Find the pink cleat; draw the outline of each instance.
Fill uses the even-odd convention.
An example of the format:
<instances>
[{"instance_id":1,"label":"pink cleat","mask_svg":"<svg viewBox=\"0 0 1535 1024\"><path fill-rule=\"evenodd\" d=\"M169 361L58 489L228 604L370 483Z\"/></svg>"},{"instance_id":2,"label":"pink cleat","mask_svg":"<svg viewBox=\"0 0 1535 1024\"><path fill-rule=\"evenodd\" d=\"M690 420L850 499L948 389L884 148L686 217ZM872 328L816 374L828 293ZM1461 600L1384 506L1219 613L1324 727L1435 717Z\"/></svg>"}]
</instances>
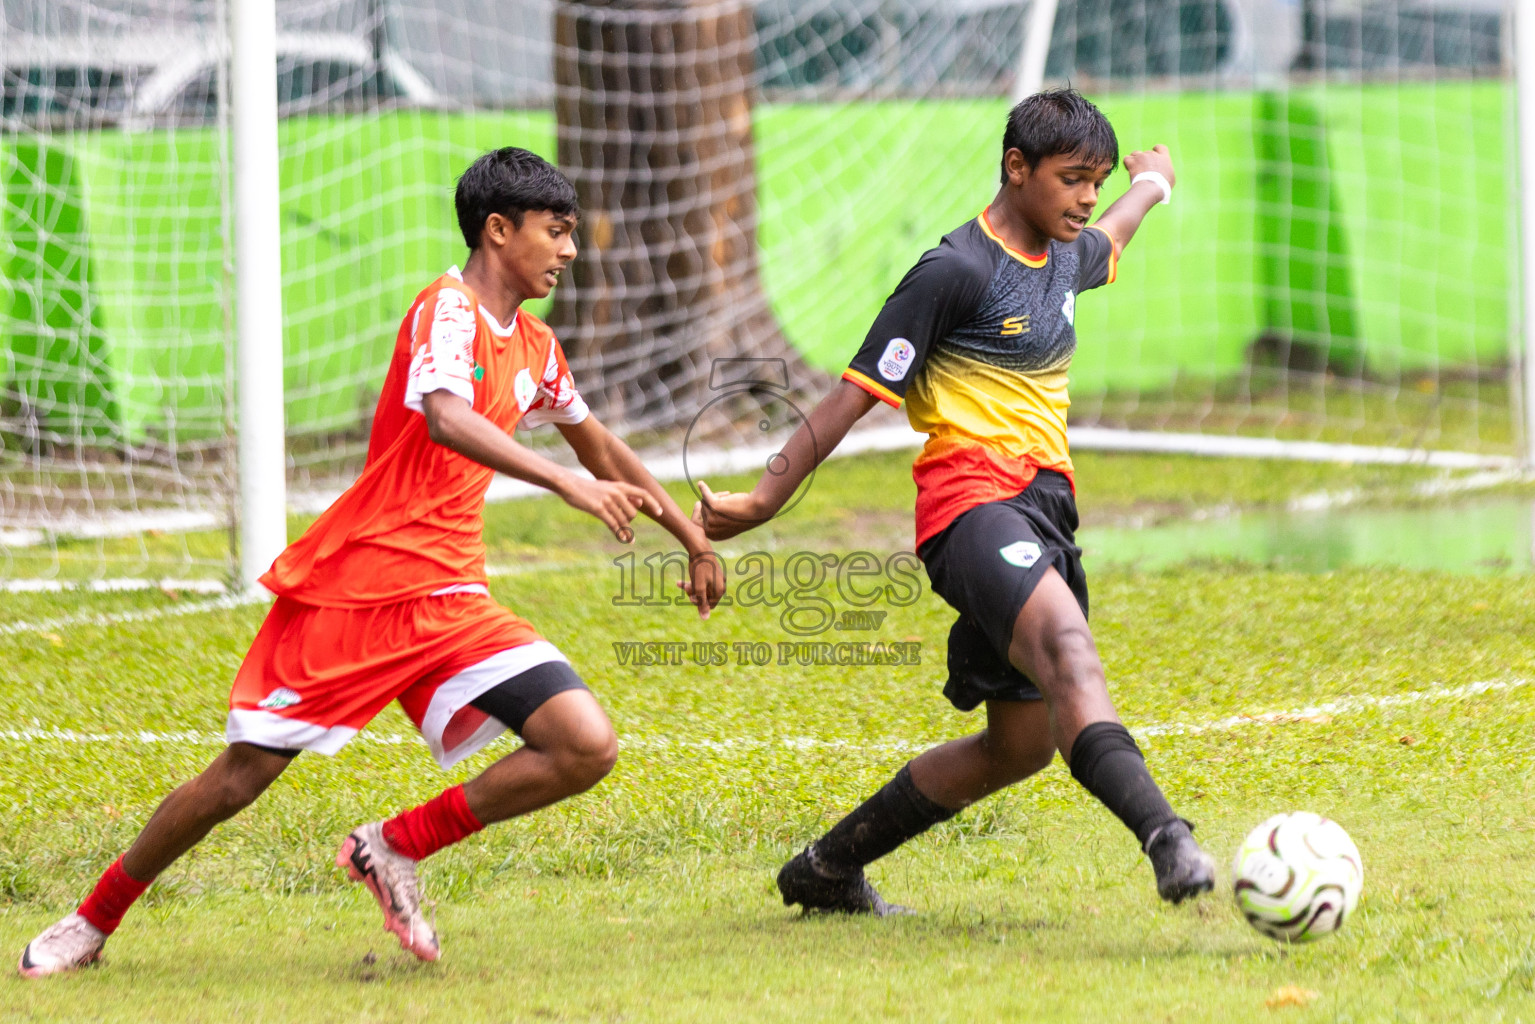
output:
<instances>
[{"instance_id":1,"label":"pink cleat","mask_svg":"<svg viewBox=\"0 0 1535 1024\"><path fill-rule=\"evenodd\" d=\"M436 961L440 956L440 949L434 929L426 920L421 911L414 861L390 849L382 834L382 822L374 822L359 827L345 839L336 857L337 865L346 869L351 880L363 882L376 898L385 916L385 928L397 936L402 947L423 961Z\"/></svg>"},{"instance_id":2,"label":"pink cleat","mask_svg":"<svg viewBox=\"0 0 1535 1024\"><path fill-rule=\"evenodd\" d=\"M18 964L19 973L24 977L35 978L70 971L95 963L99 958L107 936L78 913L72 913L44 931L25 948Z\"/></svg>"}]
</instances>

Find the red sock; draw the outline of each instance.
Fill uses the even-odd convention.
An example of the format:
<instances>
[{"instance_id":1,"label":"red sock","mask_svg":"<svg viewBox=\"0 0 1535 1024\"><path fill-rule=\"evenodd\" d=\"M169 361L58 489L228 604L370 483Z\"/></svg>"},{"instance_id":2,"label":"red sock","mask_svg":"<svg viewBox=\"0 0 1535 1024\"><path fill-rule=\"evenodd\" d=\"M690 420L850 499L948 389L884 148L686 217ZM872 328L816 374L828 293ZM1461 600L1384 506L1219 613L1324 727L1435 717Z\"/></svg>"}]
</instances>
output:
<instances>
[{"instance_id":1,"label":"red sock","mask_svg":"<svg viewBox=\"0 0 1535 1024\"><path fill-rule=\"evenodd\" d=\"M473 815L460 784L446 790L437 797L415 808L405 811L384 823L382 829L385 840L394 851L418 861L481 830L485 826Z\"/></svg>"},{"instance_id":2,"label":"red sock","mask_svg":"<svg viewBox=\"0 0 1535 1024\"><path fill-rule=\"evenodd\" d=\"M140 881L131 877L123 869L121 856L104 873L89 896L76 911L94 926L109 936L115 931L129 908L149 887L153 880Z\"/></svg>"}]
</instances>

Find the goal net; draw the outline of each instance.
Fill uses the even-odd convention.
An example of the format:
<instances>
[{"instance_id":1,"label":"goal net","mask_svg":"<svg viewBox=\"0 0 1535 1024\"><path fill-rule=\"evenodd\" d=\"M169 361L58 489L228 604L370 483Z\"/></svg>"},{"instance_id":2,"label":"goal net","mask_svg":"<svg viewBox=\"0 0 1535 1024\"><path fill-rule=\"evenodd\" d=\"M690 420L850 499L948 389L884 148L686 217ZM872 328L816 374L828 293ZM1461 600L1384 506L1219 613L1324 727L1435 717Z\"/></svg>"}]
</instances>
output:
<instances>
[{"instance_id":1,"label":"goal net","mask_svg":"<svg viewBox=\"0 0 1535 1024\"><path fill-rule=\"evenodd\" d=\"M1021 84L1034 0L278 0L278 66L286 437L292 503L310 512L356 474L399 317L419 288L465 255L452 215L451 184L475 155L498 145L524 145L560 163L582 195L581 257L553 297L532 307L556 326L593 407L668 472L757 467L841 371L888 293L921 252L982 209L996 191L1003 119ZM1475 465L1511 459L1522 450L1515 371L1516 165L1510 0L1057 0L1042 71L1045 85L1072 83L1115 123L1123 152L1165 142L1178 167L1175 201L1148 216L1112 286L1080 303L1071 408L1072 443ZM0 113L0 576L7 580L226 579L234 563L234 300L226 0L3 0L3 109ZM850 446L915 444L899 415L879 414ZM1110 178L1104 205L1128 185L1122 171Z\"/></svg>"}]
</instances>

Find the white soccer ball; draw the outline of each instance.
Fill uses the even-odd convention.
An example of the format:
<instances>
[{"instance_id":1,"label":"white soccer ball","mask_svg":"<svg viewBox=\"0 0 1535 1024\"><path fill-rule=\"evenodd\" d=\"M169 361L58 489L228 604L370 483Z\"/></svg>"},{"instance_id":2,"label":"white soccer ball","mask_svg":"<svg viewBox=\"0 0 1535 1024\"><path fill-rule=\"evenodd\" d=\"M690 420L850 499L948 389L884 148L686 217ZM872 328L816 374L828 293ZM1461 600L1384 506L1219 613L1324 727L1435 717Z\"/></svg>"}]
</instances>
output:
<instances>
[{"instance_id":1,"label":"white soccer ball","mask_svg":"<svg viewBox=\"0 0 1535 1024\"><path fill-rule=\"evenodd\" d=\"M1293 943L1309 942L1337 931L1359 903L1363 880L1362 860L1355 844L1339 824L1308 811L1274 815L1249 833L1238 852L1233 867L1233 891L1238 906L1254 928L1275 939Z\"/></svg>"}]
</instances>

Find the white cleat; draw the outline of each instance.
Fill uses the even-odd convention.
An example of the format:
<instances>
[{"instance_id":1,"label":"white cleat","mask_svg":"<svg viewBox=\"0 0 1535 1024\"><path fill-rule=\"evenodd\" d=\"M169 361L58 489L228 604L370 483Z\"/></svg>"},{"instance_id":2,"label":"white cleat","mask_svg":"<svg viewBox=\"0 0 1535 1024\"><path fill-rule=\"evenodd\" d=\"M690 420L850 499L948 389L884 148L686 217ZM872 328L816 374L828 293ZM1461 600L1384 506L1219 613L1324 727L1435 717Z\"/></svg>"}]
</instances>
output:
<instances>
[{"instance_id":1,"label":"white cleat","mask_svg":"<svg viewBox=\"0 0 1535 1024\"><path fill-rule=\"evenodd\" d=\"M44 931L25 948L18 964L19 973L24 977L35 978L70 971L95 963L99 958L107 936L78 913L72 913Z\"/></svg>"},{"instance_id":2,"label":"white cleat","mask_svg":"<svg viewBox=\"0 0 1535 1024\"><path fill-rule=\"evenodd\" d=\"M336 857L337 865L347 869L350 879L363 882L374 895L384 913L386 929L397 935L402 947L424 961L436 961L440 955L440 949L434 929L421 912L415 861L392 850L382 836L382 822L374 822L358 828L345 839Z\"/></svg>"}]
</instances>

